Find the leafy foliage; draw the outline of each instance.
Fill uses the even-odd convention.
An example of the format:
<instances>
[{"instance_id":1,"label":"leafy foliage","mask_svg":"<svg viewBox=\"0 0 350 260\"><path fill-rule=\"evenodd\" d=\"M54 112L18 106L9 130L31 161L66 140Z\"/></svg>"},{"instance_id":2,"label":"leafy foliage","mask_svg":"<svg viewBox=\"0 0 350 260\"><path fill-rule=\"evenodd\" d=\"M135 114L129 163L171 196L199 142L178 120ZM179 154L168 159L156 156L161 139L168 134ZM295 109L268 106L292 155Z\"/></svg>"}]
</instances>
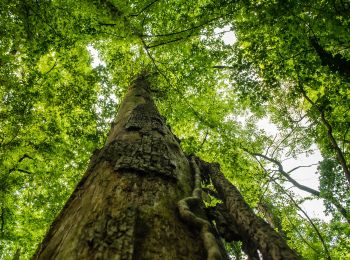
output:
<instances>
[{"instance_id":1,"label":"leafy foliage","mask_svg":"<svg viewBox=\"0 0 350 260\"><path fill-rule=\"evenodd\" d=\"M131 79L146 67L150 71L152 86L158 107L182 142L183 149L189 154L194 153L209 161L218 161L226 174L240 190L252 207L257 207L261 201L269 201L271 213L279 219L290 244L308 259L327 258L326 247L331 257L341 259L349 258L349 226L330 201L335 198L346 210L350 210L346 169L349 165L350 132L349 51L350 33L349 4L343 1L312 0L307 2L298 0L280 1L261 0L257 1L179 1L57 0L53 1L3 0L0 12L0 258L11 259L19 249L23 258L30 257L86 168L89 157L94 149L102 146L117 107ZM286 188L286 180L265 160L256 160L252 153L265 154L278 161L310 151L315 143L324 157L316 177L320 179L320 192L332 220L328 223L319 219L312 219L320 234L297 206L305 200L301 197L293 203ZM266 116L278 127L278 135L274 137L259 129L257 122ZM226 44L217 28L229 28L235 32L237 42ZM96 50L103 63L93 67L92 50ZM238 244L229 246L237 257L241 257Z\"/></svg>"}]
</instances>

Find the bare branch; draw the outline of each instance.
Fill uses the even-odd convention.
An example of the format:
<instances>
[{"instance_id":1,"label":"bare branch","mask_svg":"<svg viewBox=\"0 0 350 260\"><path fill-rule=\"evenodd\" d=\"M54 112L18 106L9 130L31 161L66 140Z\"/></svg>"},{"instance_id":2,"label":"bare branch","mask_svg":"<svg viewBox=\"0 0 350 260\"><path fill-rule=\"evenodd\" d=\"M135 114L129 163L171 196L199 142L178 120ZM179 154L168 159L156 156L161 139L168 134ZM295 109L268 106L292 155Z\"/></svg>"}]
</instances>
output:
<instances>
[{"instance_id":1,"label":"bare branch","mask_svg":"<svg viewBox=\"0 0 350 260\"><path fill-rule=\"evenodd\" d=\"M256 153L252 153L245 149L242 149L254 157L265 172L267 172L267 171L264 167L259 160L257 160L256 156L263 158L277 165L278 166L278 170L277 171L285 177L290 182L296 187L317 197L326 200L335 206L339 212L350 225L350 215L347 210L343 207L339 201L331 195L325 196L319 191L303 185L299 183L292 178L290 177L289 173L292 171L296 170L297 167L293 169L287 173L283 168L282 164L278 161L274 159L261 154ZM268 181L272 181L271 180L275 182L275 178L272 178ZM300 166L298 167L302 167L304 166Z\"/></svg>"},{"instance_id":2,"label":"bare branch","mask_svg":"<svg viewBox=\"0 0 350 260\"><path fill-rule=\"evenodd\" d=\"M249 152L248 150L244 149L245 151L253 156L258 156L267 160L273 163L278 166L278 171L290 182L296 187L309 193L315 196L321 197L320 196L320 192L318 191L303 185L293 179L284 169L282 165L278 160L274 159L262 154Z\"/></svg>"},{"instance_id":3,"label":"bare branch","mask_svg":"<svg viewBox=\"0 0 350 260\"><path fill-rule=\"evenodd\" d=\"M288 174L300 168L308 168L319 164L317 163L313 163L315 164L306 165L298 166L288 171L287 174Z\"/></svg>"}]
</instances>

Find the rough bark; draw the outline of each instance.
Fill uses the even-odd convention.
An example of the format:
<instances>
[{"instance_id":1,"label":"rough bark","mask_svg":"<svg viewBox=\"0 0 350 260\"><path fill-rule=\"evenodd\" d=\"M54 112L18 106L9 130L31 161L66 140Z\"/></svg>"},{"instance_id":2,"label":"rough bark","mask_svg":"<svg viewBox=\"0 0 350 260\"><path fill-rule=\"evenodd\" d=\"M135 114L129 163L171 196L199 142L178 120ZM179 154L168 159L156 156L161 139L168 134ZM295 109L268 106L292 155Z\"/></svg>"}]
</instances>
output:
<instances>
[{"instance_id":1,"label":"rough bark","mask_svg":"<svg viewBox=\"0 0 350 260\"><path fill-rule=\"evenodd\" d=\"M211 217L215 222L216 227L220 235L226 242L241 241L242 243L242 248L243 252L248 256L248 260L260 260L260 258L257 250L258 248L256 244L248 237L243 237L238 229L238 225L230 215L225 205L221 203L211 208L208 209Z\"/></svg>"},{"instance_id":2,"label":"rough bark","mask_svg":"<svg viewBox=\"0 0 350 260\"><path fill-rule=\"evenodd\" d=\"M249 206L244 200L242 196L235 186L228 181L221 172L218 164L209 164L202 161L202 166L209 174L214 186L227 209L230 216L237 226L236 227L240 235L247 241L252 241L253 244L257 246L264 259L278 260L283 259L287 260L298 259L302 259L291 249L288 246L281 236L274 230L262 219L254 214L253 210Z\"/></svg>"},{"instance_id":3,"label":"rough bark","mask_svg":"<svg viewBox=\"0 0 350 260\"><path fill-rule=\"evenodd\" d=\"M96 152L92 158L88 170L64 208L51 227L46 237L32 259L134 259L207 259L207 253L201 237L202 230L183 221L178 212L178 202L187 197L191 197L194 186L194 180L189 163L179 146L177 140L165 124L165 120L158 112L150 96L147 82L144 77L139 77L130 88L121 106L104 148Z\"/></svg>"}]
</instances>

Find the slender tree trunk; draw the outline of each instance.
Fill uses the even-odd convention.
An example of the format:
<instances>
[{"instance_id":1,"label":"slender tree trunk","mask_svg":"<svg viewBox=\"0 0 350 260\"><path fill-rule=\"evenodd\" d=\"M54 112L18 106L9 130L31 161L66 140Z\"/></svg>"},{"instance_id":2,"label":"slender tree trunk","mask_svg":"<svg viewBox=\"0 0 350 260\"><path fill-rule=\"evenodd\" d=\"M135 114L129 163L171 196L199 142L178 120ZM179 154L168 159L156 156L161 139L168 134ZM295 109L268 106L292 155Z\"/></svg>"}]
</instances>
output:
<instances>
[{"instance_id":1,"label":"slender tree trunk","mask_svg":"<svg viewBox=\"0 0 350 260\"><path fill-rule=\"evenodd\" d=\"M52 225L46 237L32 259L134 259L206 259L207 255L205 242L201 238L202 230L190 225L181 219L178 208L178 202L187 197L191 197L194 187L194 177L189 163L179 146L178 142L165 123L164 117L160 116L150 96L147 81L141 75L130 88L121 106L117 117L108 137L105 147L95 153L90 162L89 169L60 214ZM207 230L211 229L205 225Z\"/></svg>"}]
</instances>

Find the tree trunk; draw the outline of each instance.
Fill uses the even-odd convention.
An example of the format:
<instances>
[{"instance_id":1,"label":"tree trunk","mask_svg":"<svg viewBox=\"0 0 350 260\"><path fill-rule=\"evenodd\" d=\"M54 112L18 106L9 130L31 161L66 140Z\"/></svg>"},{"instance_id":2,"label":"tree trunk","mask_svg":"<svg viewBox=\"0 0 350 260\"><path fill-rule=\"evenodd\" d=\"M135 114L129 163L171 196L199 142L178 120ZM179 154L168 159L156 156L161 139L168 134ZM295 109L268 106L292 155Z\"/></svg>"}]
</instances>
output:
<instances>
[{"instance_id":1,"label":"tree trunk","mask_svg":"<svg viewBox=\"0 0 350 260\"><path fill-rule=\"evenodd\" d=\"M205 242L200 239L202 231L195 226L190 225L180 218L177 203L187 197L191 197L194 186L194 177L189 163L181 150L177 140L165 124L165 120L158 112L150 96L148 84L144 76L140 76L134 82L126 95L104 147L93 155L88 170L61 212L51 227L46 237L37 251L33 259L155 259L206 259L207 255Z\"/></svg>"},{"instance_id":2,"label":"tree trunk","mask_svg":"<svg viewBox=\"0 0 350 260\"><path fill-rule=\"evenodd\" d=\"M208 173L213 184L218 193L219 197L223 202L227 209L228 213L236 227L237 230L243 241L250 241L247 247L256 246L264 258L262 259L277 260L283 259L288 260L296 260L301 258L297 253L290 249L284 239L262 219L254 214L253 210L249 206L244 200L242 196L235 186L230 183L221 172L218 164L210 164L202 161L200 162L202 170Z\"/></svg>"}]
</instances>

